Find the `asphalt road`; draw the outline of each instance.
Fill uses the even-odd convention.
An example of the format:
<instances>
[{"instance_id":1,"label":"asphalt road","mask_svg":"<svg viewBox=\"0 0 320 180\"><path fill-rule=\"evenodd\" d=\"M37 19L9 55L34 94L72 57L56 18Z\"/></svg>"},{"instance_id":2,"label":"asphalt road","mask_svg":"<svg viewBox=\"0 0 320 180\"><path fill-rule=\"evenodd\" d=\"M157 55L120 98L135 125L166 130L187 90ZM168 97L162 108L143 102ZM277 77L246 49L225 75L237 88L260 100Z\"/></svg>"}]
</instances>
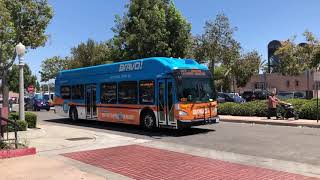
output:
<instances>
[{"instance_id":1,"label":"asphalt road","mask_svg":"<svg viewBox=\"0 0 320 180\"><path fill-rule=\"evenodd\" d=\"M82 121L77 123L73 123L66 119L59 117L52 112L40 111L42 112L36 112L38 115L39 123L51 124L65 126L71 126L76 128L87 129L102 132L143 139L149 139L186 145L223 151L254 156L270 158L304 163L316 165L320 165L320 129L308 128L261 125L242 124L221 122L220 124L216 125L201 126L181 131L171 130L157 130L153 132L146 132L135 126L117 124L91 121Z\"/></svg>"}]
</instances>

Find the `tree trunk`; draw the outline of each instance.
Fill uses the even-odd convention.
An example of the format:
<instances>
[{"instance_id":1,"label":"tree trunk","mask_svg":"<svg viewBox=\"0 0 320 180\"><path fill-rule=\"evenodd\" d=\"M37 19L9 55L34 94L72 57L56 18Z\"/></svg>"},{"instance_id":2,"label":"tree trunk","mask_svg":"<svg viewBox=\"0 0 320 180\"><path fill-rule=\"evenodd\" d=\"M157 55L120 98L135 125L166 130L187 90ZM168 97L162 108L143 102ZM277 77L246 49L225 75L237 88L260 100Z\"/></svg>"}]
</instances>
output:
<instances>
[{"instance_id":1,"label":"tree trunk","mask_svg":"<svg viewBox=\"0 0 320 180\"><path fill-rule=\"evenodd\" d=\"M232 76L233 89L233 93L235 93L236 92L235 87L235 78L236 77Z\"/></svg>"},{"instance_id":2,"label":"tree trunk","mask_svg":"<svg viewBox=\"0 0 320 180\"><path fill-rule=\"evenodd\" d=\"M2 105L2 109L0 109L1 110L0 115L5 118L8 118L9 112L9 100L8 102L9 96L9 91L7 75L8 74L8 70L5 69L3 72L2 77L2 88L1 86L2 92L3 101ZM0 129L2 138L3 136L4 128L5 123L1 122Z\"/></svg>"},{"instance_id":3,"label":"tree trunk","mask_svg":"<svg viewBox=\"0 0 320 180\"><path fill-rule=\"evenodd\" d=\"M215 61L213 58L211 61L211 66L210 64L213 78L215 78L214 75L215 65Z\"/></svg>"},{"instance_id":4,"label":"tree trunk","mask_svg":"<svg viewBox=\"0 0 320 180\"><path fill-rule=\"evenodd\" d=\"M5 69L3 72L2 81L2 85L3 101L3 107L9 107L9 88L7 76L8 76L8 70Z\"/></svg>"},{"instance_id":5,"label":"tree trunk","mask_svg":"<svg viewBox=\"0 0 320 180\"><path fill-rule=\"evenodd\" d=\"M211 61L211 65L212 73L213 81L212 85L213 87L212 88L214 92L214 98L215 100L217 98L217 94L215 92L216 92L215 85L215 78L214 74L215 66L215 61L213 58Z\"/></svg>"}]
</instances>

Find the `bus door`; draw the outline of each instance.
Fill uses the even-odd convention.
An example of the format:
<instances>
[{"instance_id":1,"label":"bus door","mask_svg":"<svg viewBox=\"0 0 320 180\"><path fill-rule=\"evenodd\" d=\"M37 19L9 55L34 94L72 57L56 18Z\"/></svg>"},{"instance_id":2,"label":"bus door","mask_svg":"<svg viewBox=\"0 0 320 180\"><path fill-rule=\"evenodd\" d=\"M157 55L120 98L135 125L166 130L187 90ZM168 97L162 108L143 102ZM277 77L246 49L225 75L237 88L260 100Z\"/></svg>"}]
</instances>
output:
<instances>
[{"instance_id":1,"label":"bus door","mask_svg":"<svg viewBox=\"0 0 320 180\"><path fill-rule=\"evenodd\" d=\"M88 119L92 119L97 118L97 114L96 99L96 84L89 84L85 86L86 99L85 103L86 107L86 118Z\"/></svg>"},{"instance_id":2,"label":"bus door","mask_svg":"<svg viewBox=\"0 0 320 180\"><path fill-rule=\"evenodd\" d=\"M176 126L176 122L174 120L174 94L173 81L169 79L160 79L162 80L158 80L158 94L157 98L158 105L157 103L158 116L158 120L160 127L161 125L170 126Z\"/></svg>"}]
</instances>

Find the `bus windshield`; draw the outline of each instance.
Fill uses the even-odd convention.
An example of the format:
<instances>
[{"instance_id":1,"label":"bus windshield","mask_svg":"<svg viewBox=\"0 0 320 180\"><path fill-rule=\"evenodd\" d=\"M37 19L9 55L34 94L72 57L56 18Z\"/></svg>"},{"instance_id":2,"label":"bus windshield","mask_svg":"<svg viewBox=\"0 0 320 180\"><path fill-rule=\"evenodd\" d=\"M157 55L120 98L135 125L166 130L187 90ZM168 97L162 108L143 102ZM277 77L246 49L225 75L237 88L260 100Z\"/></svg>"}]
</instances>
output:
<instances>
[{"instance_id":1,"label":"bus windshield","mask_svg":"<svg viewBox=\"0 0 320 180\"><path fill-rule=\"evenodd\" d=\"M213 99L212 80L213 82L212 78L182 78L177 88L177 96L179 101L184 101L184 102L188 101L195 102L207 102L211 100L209 99Z\"/></svg>"}]
</instances>

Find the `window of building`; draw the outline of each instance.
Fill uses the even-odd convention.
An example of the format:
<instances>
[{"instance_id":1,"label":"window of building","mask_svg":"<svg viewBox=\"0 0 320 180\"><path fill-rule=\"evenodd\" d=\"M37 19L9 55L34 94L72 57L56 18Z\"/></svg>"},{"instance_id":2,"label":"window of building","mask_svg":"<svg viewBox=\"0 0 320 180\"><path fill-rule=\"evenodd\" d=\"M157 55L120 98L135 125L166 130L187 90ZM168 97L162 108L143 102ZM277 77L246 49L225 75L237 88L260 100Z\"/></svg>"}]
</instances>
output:
<instances>
[{"instance_id":1,"label":"window of building","mask_svg":"<svg viewBox=\"0 0 320 180\"><path fill-rule=\"evenodd\" d=\"M256 82L254 85L255 89L265 89L265 83L263 82Z\"/></svg>"},{"instance_id":2,"label":"window of building","mask_svg":"<svg viewBox=\"0 0 320 180\"><path fill-rule=\"evenodd\" d=\"M154 81L150 80L146 81L140 81L139 90L140 96L139 94L140 100L140 104L154 104Z\"/></svg>"},{"instance_id":3,"label":"window of building","mask_svg":"<svg viewBox=\"0 0 320 180\"><path fill-rule=\"evenodd\" d=\"M79 99L84 99L84 85L73 85L72 88L72 99L78 100Z\"/></svg>"},{"instance_id":4,"label":"window of building","mask_svg":"<svg viewBox=\"0 0 320 180\"><path fill-rule=\"evenodd\" d=\"M103 83L105 84L101 84L101 103L108 104L116 104L117 102L117 84L115 83Z\"/></svg>"},{"instance_id":5,"label":"window of building","mask_svg":"<svg viewBox=\"0 0 320 180\"><path fill-rule=\"evenodd\" d=\"M299 85L299 81L297 80L295 82L297 88Z\"/></svg>"},{"instance_id":6,"label":"window of building","mask_svg":"<svg viewBox=\"0 0 320 180\"><path fill-rule=\"evenodd\" d=\"M289 87L290 87L290 81L288 79L286 82L286 86Z\"/></svg>"},{"instance_id":7,"label":"window of building","mask_svg":"<svg viewBox=\"0 0 320 180\"><path fill-rule=\"evenodd\" d=\"M70 86L61 86L60 93L62 98L65 99L70 99L71 95L71 90Z\"/></svg>"},{"instance_id":8,"label":"window of building","mask_svg":"<svg viewBox=\"0 0 320 180\"><path fill-rule=\"evenodd\" d=\"M119 105L120 104L137 104L137 82L135 81L126 81L128 82L123 82L119 83L118 98Z\"/></svg>"}]
</instances>

